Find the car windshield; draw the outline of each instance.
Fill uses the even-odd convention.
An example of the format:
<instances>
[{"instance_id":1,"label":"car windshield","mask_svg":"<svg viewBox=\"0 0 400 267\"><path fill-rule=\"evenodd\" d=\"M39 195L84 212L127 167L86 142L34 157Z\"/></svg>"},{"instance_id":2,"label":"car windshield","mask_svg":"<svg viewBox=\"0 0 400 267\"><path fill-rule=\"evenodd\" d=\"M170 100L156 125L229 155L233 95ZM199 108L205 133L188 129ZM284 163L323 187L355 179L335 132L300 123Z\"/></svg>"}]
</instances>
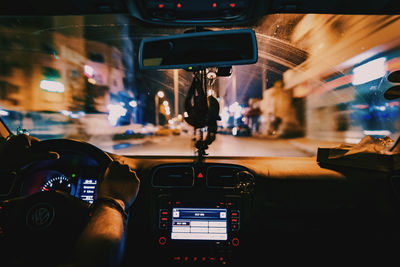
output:
<instances>
[{"instance_id":1,"label":"car windshield","mask_svg":"<svg viewBox=\"0 0 400 267\"><path fill-rule=\"evenodd\" d=\"M208 79L207 92L219 101L219 116L217 137L206 152L212 156L314 156L318 147L334 146L344 143L356 143L368 135L376 138L388 136L395 140L398 136L399 122L399 99L386 100L383 95L393 84L387 80L388 74L400 68L400 16L304 14L272 14L257 20L251 28L256 32L258 51L257 64L233 66L231 76ZM185 70L140 70L138 62L139 42L144 38L183 33L192 28L182 27L148 26L125 15L84 16L0 17L0 118L14 134L25 132L40 139L69 138L82 140L93 144L106 151L126 155L195 155L193 128L185 122L184 101L193 79L193 72ZM213 31L227 28L209 27ZM243 25L234 28L248 28Z\"/></svg>"}]
</instances>

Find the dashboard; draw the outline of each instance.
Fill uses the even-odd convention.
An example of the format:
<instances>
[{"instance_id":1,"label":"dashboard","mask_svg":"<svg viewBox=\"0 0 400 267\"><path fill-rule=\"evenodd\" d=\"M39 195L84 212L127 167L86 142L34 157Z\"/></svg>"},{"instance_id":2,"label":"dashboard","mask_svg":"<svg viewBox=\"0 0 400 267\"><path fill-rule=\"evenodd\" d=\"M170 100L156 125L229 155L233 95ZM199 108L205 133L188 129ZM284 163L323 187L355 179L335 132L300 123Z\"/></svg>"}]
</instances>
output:
<instances>
[{"instance_id":1,"label":"dashboard","mask_svg":"<svg viewBox=\"0 0 400 267\"><path fill-rule=\"evenodd\" d=\"M392 183L400 181L389 173L345 167L327 166L316 163L315 158L229 158L209 157L204 163L195 163L191 157L125 157L110 155L115 159L121 159L136 172L141 181L141 186L136 200L129 214L125 252L123 267L135 264L182 264L255 264L266 259L283 261L294 258L286 255L307 255L311 252L331 258L344 256L346 251L353 253L356 248L364 252L400 243L400 204L398 187L395 191ZM27 169L23 180L17 182L18 195L28 195L47 190L60 190L89 203L96 199L96 191L102 167L86 155L65 152L59 160L44 161Z\"/></svg>"}]
</instances>

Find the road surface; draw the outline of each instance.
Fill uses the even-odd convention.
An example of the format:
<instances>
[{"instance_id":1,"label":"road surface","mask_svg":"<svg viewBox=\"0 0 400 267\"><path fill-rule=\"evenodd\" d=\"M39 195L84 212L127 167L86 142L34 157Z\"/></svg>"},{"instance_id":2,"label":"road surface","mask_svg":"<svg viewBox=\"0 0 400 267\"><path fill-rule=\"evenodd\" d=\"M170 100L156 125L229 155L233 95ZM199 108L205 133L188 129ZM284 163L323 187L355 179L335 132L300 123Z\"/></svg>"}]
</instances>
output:
<instances>
[{"instance_id":1,"label":"road surface","mask_svg":"<svg viewBox=\"0 0 400 267\"><path fill-rule=\"evenodd\" d=\"M207 152L210 156L239 156L260 157L264 156L291 157L296 157L313 156L314 154L299 148L291 139L274 139L276 140L250 137L236 137L229 135L217 135L217 139L210 146ZM179 136L149 136L142 139L132 139L117 141L107 141L91 140L90 142L98 146L103 150L122 155L144 155L191 156L195 155L194 144L191 135L183 135Z\"/></svg>"}]
</instances>

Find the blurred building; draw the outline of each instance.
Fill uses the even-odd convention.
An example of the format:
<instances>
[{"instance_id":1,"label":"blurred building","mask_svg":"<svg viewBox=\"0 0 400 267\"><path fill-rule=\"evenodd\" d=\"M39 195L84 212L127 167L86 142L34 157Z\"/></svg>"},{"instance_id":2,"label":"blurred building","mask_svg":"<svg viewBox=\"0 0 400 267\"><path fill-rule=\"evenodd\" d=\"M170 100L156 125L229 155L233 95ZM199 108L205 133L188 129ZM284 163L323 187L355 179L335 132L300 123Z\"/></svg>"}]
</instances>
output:
<instances>
[{"instance_id":1,"label":"blurred building","mask_svg":"<svg viewBox=\"0 0 400 267\"><path fill-rule=\"evenodd\" d=\"M368 135L379 137L393 134L399 131L399 101L386 101L382 94L391 86L385 77L392 71L400 69L400 16L358 16L306 15L297 25L292 36L292 41L299 46L309 52L310 56L304 63L284 73L285 90L293 91L293 99L304 99L304 114L307 137L322 140L332 140L340 142L358 142L363 136Z\"/></svg>"},{"instance_id":2,"label":"blurred building","mask_svg":"<svg viewBox=\"0 0 400 267\"><path fill-rule=\"evenodd\" d=\"M305 15L291 14L286 16L274 15L269 16L265 21L255 28L257 38L258 56L257 64L238 66L234 66L232 76L227 78L219 78L219 86L220 94L227 108L235 101L247 107L245 115L247 119L245 121L255 134L266 136L272 135L287 136L302 135L303 129L298 120L291 93L283 90L273 88L275 83L281 81L285 72L302 64L308 57L307 51L298 48L294 45L290 43L290 35L288 35L292 30L292 26L302 19ZM250 103L250 99L262 99L258 102Z\"/></svg>"},{"instance_id":3,"label":"blurred building","mask_svg":"<svg viewBox=\"0 0 400 267\"><path fill-rule=\"evenodd\" d=\"M244 114L245 120L244 120L249 127L253 133L260 133L263 122L260 117L262 115L261 106L260 108L261 100L263 99L257 98L250 98L248 102L248 106L244 110Z\"/></svg>"},{"instance_id":4,"label":"blurred building","mask_svg":"<svg viewBox=\"0 0 400 267\"><path fill-rule=\"evenodd\" d=\"M125 70L122 64L122 56L120 51L115 47L96 41L86 40L85 44L87 59L84 68L85 75L87 78L89 90L85 94L94 97L93 109L102 112L107 112L107 106L110 102L110 95L117 95L120 91L124 91L124 86ZM128 97L134 97L131 93Z\"/></svg>"},{"instance_id":5,"label":"blurred building","mask_svg":"<svg viewBox=\"0 0 400 267\"><path fill-rule=\"evenodd\" d=\"M60 111L86 111L91 104L91 111L107 112L107 105L110 100L109 94L124 90L124 82L125 72L121 59L121 52L114 46L97 41L87 40L82 31L80 36L76 34L70 35L51 30L38 33L37 25L34 24L30 27L26 25L12 27L0 24L0 87L1 91L0 98L0 104L2 108L14 110L59 112ZM81 25L85 22L83 17L69 17L67 23ZM56 18L52 21L47 21L46 25L55 25L59 23Z\"/></svg>"},{"instance_id":6,"label":"blurred building","mask_svg":"<svg viewBox=\"0 0 400 267\"><path fill-rule=\"evenodd\" d=\"M262 100L247 104L246 112L246 121L253 131L263 135L294 136L305 134L307 138L343 142L358 142L365 134L379 137L387 135L393 138L400 128L400 104L399 100L387 101L382 94L392 85L385 79L389 73L400 69L400 16L371 16L327 15L309 14L309 15L289 17L295 27L291 29L284 29L277 20L271 27L272 20L259 26L263 31L256 29L259 51L259 60L257 64L245 67L237 67L237 76L221 87L227 103L235 100L244 103L249 98L259 97L250 94L261 88ZM278 40L274 38L276 28L283 32ZM255 82L254 75L261 78L259 84L251 84L246 81ZM270 84L283 80L283 88ZM291 34L286 36L287 31Z\"/></svg>"},{"instance_id":7,"label":"blurred building","mask_svg":"<svg viewBox=\"0 0 400 267\"><path fill-rule=\"evenodd\" d=\"M89 117L96 117L97 122L101 122L109 127L116 126L122 118L125 124L133 123L134 112L138 110L137 104L132 93L132 85L126 82L126 75L134 70L128 59L132 57L128 54L123 57L121 53L129 53L132 49L132 43L123 40L122 35L130 31L127 23L116 24L116 20L123 19L122 15L105 17L93 16L57 16L0 18L0 107L1 115L12 131L21 128L27 129L32 134L40 138L49 138L78 137L85 141L92 133L98 133L98 126L92 129L87 123ZM97 20L101 21L102 27L93 26L98 24ZM115 108L120 111L115 114ZM107 27L104 23L109 23Z\"/></svg>"},{"instance_id":8,"label":"blurred building","mask_svg":"<svg viewBox=\"0 0 400 267\"><path fill-rule=\"evenodd\" d=\"M284 89L282 81L276 81L272 87L263 91L263 97L259 104L262 118L261 119L260 133L268 136L291 137L301 136L304 132L296 115L296 110L293 103L292 92Z\"/></svg>"}]
</instances>

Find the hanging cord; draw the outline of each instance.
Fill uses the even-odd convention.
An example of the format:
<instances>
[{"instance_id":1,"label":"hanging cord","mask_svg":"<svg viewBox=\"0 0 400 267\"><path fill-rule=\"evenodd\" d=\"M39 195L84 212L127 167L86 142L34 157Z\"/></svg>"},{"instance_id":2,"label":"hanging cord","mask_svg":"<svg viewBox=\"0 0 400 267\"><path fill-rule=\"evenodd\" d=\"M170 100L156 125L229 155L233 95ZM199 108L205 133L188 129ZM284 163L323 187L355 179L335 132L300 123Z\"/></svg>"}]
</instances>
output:
<instances>
[{"instance_id":1,"label":"hanging cord","mask_svg":"<svg viewBox=\"0 0 400 267\"><path fill-rule=\"evenodd\" d=\"M219 113L219 102L212 96L206 97L207 87L207 80L206 71L202 70L194 73L194 78L185 101L185 110L188 115L184 120L195 128L195 147L197 148L198 160L202 161L207 154L205 152L209 145L215 140L217 131L217 120L220 120ZM202 128L207 127L207 135L204 140ZM196 134L197 130L199 134L198 140Z\"/></svg>"},{"instance_id":2,"label":"hanging cord","mask_svg":"<svg viewBox=\"0 0 400 267\"><path fill-rule=\"evenodd\" d=\"M203 92L203 87L204 83L203 78L202 71L194 72L194 77L192 83L185 100L185 110L188 115L185 119L185 121L196 129L203 128L207 126L207 117L208 109L207 100L204 90Z\"/></svg>"}]
</instances>

